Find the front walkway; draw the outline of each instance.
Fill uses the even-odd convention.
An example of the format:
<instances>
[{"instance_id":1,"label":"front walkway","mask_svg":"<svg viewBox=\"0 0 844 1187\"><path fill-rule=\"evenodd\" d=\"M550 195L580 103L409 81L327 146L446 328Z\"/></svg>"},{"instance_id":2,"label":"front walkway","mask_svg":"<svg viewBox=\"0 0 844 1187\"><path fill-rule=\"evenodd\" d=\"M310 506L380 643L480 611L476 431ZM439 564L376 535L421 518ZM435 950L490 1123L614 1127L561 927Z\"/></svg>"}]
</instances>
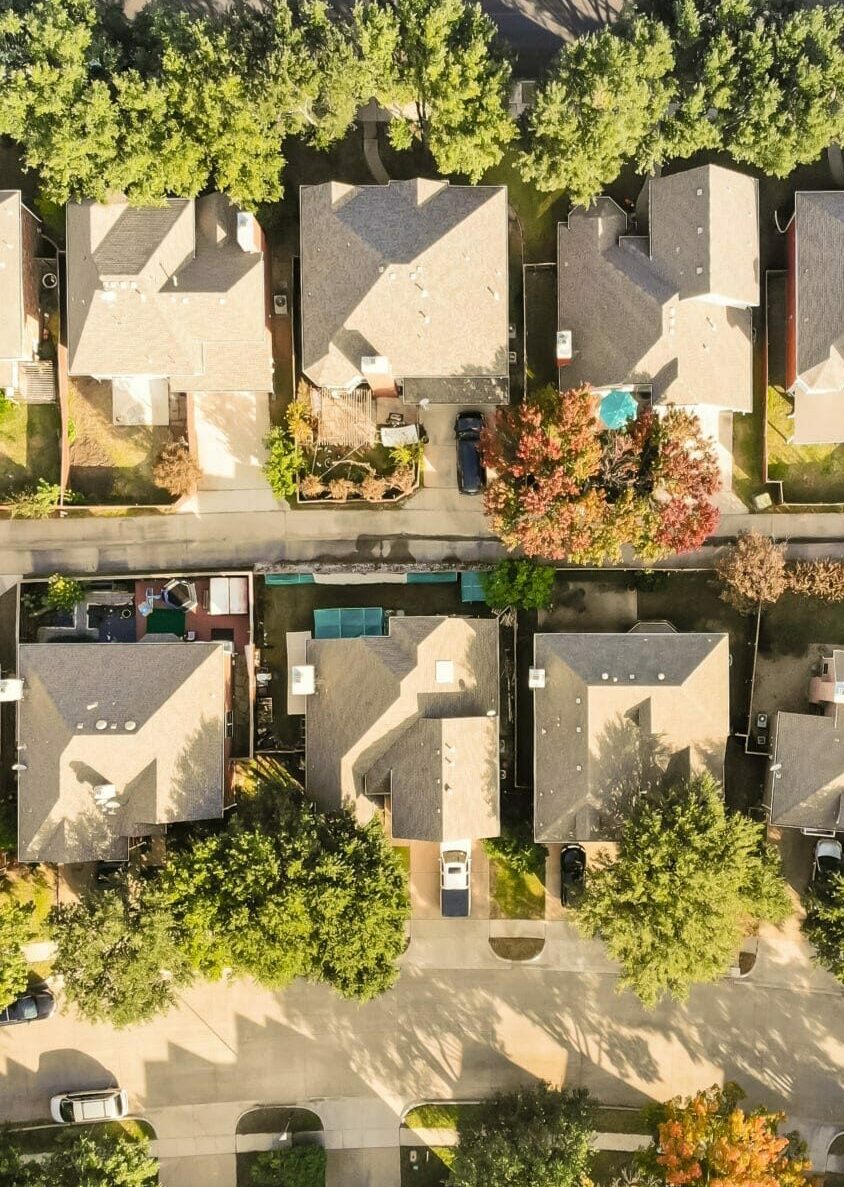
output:
<instances>
[{"instance_id":1,"label":"front walkway","mask_svg":"<svg viewBox=\"0 0 844 1187\"><path fill-rule=\"evenodd\" d=\"M203 473L196 494L180 501L176 508L179 513L204 513L218 511L274 511L278 506L260 468L266 459L264 438L270 427L269 394L260 392L198 392L192 394L189 430L191 444Z\"/></svg>"}]
</instances>

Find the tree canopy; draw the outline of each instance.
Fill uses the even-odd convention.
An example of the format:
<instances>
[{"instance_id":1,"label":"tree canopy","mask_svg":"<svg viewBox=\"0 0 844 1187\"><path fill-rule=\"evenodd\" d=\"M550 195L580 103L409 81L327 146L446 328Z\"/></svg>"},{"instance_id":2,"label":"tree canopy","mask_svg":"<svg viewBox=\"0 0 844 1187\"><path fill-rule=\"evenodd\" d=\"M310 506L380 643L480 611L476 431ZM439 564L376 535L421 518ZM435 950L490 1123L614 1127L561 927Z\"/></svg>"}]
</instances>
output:
<instances>
[{"instance_id":1,"label":"tree canopy","mask_svg":"<svg viewBox=\"0 0 844 1187\"><path fill-rule=\"evenodd\" d=\"M459 1125L459 1140L449 1178L451 1187L510 1187L514 1184L528 1184L532 1187L578 1187L586 1180L590 1159L590 1138L593 1127L593 1111L585 1089L555 1089L543 1082L486 1099L476 1108L462 1116Z\"/></svg>"},{"instance_id":2,"label":"tree canopy","mask_svg":"<svg viewBox=\"0 0 844 1187\"><path fill-rule=\"evenodd\" d=\"M806 914L803 924L803 931L814 947L816 961L844 983L844 878L839 874L830 877L811 887L806 899Z\"/></svg>"},{"instance_id":3,"label":"tree canopy","mask_svg":"<svg viewBox=\"0 0 844 1187\"><path fill-rule=\"evenodd\" d=\"M623 545L631 545L642 558L650 560L699 547L717 524L719 515L709 499L719 488L718 468L711 441L704 437L697 419L683 409L671 408L662 417L647 408L623 430L607 430L598 419L596 397L587 387L560 393L550 386L499 412L493 426L485 431L482 443L486 465L497 473L485 491L485 508L494 529L509 550L521 549L527 556L594 564L620 559Z\"/></svg>"},{"instance_id":4,"label":"tree canopy","mask_svg":"<svg viewBox=\"0 0 844 1187\"><path fill-rule=\"evenodd\" d=\"M30 940L31 917L34 909L32 903L22 903L5 896L0 904L0 1010L14 1000L28 988L28 965L21 948Z\"/></svg>"},{"instance_id":5,"label":"tree canopy","mask_svg":"<svg viewBox=\"0 0 844 1187\"><path fill-rule=\"evenodd\" d=\"M725 975L750 925L757 920L781 923L791 911L775 850L765 842L763 825L736 813L726 812L718 784L707 774L641 798L622 827L616 859L604 858L588 880L576 921L585 935L602 937L612 958L622 966L621 982L650 1007L666 994L683 1001L694 983L716 980Z\"/></svg>"},{"instance_id":6,"label":"tree canopy","mask_svg":"<svg viewBox=\"0 0 844 1187\"><path fill-rule=\"evenodd\" d=\"M745 1095L735 1083L729 1083L701 1091L688 1099L678 1098L650 1107L647 1111L653 1130L653 1142L640 1156L641 1163L655 1182L671 1187L694 1183L717 1183L724 1187L807 1187L810 1167L804 1144L793 1135L780 1135L778 1131L785 1115L760 1108L746 1111L738 1106Z\"/></svg>"},{"instance_id":7,"label":"tree canopy","mask_svg":"<svg viewBox=\"0 0 844 1187\"><path fill-rule=\"evenodd\" d=\"M722 585L721 598L742 613L753 613L760 604L774 604L788 588L788 576L785 559L785 544L776 545L771 538L755 532L742 532L716 563L716 572Z\"/></svg>"},{"instance_id":8,"label":"tree canopy","mask_svg":"<svg viewBox=\"0 0 844 1187\"><path fill-rule=\"evenodd\" d=\"M23 1161L16 1146L14 1132L6 1130L0 1136L0 1179L17 1187L138 1187L151 1187L158 1182L158 1162L149 1155L149 1145L146 1139L128 1135L121 1130L92 1127L62 1134L57 1149L36 1161Z\"/></svg>"},{"instance_id":9,"label":"tree canopy","mask_svg":"<svg viewBox=\"0 0 844 1187\"><path fill-rule=\"evenodd\" d=\"M154 884L124 879L112 888L87 892L78 903L54 907L50 920L51 935L57 946L54 970L65 978L65 995L89 1021L107 1021L117 1028L145 1021L174 1004L176 987L190 983L192 969L169 910Z\"/></svg>"},{"instance_id":10,"label":"tree canopy","mask_svg":"<svg viewBox=\"0 0 844 1187\"><path fill-rule=\"evenodd\" d=\"M529 610L547 608L551 603L555 574L553 567L539 565L529 560L505 559L498 563L493 571L483 575L482 582L486 604L497 611L511 607Z\"/></svg>"},{"instance_id":11,"label":"tree canopy","mask_svg":"<svg viewBox=\"0 0 844 1187\"><path fill-rule=\"evenodd\" d=\"M223 830L190 840L182 851L174 854L163 875L162 888L182 935L187 959L205 976L218 977L226 967L269 986L282 987L295 977L330 983L342 996L368 999L388 989L397 977L396 959L404 949L409 905L405 875L377 820L361 827L348 812L328 816L318 812L295 788L264 784L253 800L243 800Z\"/></svg>"},{"instance_id":12,"label":"tree canopy","mask_svg":"<svg viewBox=\"0 0 844 1187\"><path fill-rule=\"evenodd\" d=\"M577 39L563 49L549 75L540 87L527 119L528 148L521 158L521 173L541 190L566 190L574 203L587 204L617 177L625 163L632 160L639 171L649 171L659 158L658 131L677 87L672 74L674 61L670 34L663 24L639 15L619 30L610 27Z\"/></svg>"}]
</instances>

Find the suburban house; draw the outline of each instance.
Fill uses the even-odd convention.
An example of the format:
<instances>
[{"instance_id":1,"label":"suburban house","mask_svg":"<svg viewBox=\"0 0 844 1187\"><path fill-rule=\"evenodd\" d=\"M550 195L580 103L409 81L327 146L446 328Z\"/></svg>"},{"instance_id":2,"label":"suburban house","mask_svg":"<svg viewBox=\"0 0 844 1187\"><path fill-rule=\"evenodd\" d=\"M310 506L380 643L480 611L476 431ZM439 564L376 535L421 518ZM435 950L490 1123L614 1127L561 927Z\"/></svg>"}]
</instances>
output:
<instances>
[{"instance_id":1,"label":"suburban house","mask_svg":"<svg viewBox=\"0 0 844 1187\"><path fill-rule=\"evenodd\" d=\"M304 663L292 676L306 692L306 791L324 812L350 806L361 821L370 818L377 807L384 806L388 832L396 839L440 842L496 836L500 833L499 794L499 690L498 625L496 620L421 616L389 618L387 635L307 640Z\"/></svg>"},{"instance_id":2,"label":"suburban house","mask_svg":"<svg viewBox=\"0 0 844 1187\"><path fill-rule=\"evenodd\" d=\"M271 393L273 386L273 362L268 317L265 241L254 215L237 210L222 194L211 194L198 199L170 199L161 207L131 207L122 197L104 204L89 202L67 206L68 331L69 374L111 383L113 419L115 425L165 425L192 419L186 397L198 406L223 392Z\"/></svg>"},{"instance_id":3,"label":"suburban house","mask_svg":"<svg viewBox=\"0 0 844 1187\"><path fill-rule=\"evenodd\" d=\"M457 186L441 180L417 179L363 187L334 182L300 188L302 295L302 370L315 388L326 392L351 392L364 384L377 398L400 395L404 403L501 404L509 399L508 326L508 216L506 187Z\"/></svg>"},{"instance_id":4,"label":"suburban house","mask_svg":"<svg viewBox=\"0 0 844 1187\"><path fill-rule=\"evenodd\" d=\"M844 247L844 194L840 191L796 192L794 214L788 229L788 265L786 291L786 384L794 400L793 425L793 444L837 443L844 441L844 286L841 275L841 254Z\"/></svg>"},{"instance_id":5,"label":"suburban house","mask_svg":"<svg viewBox=\"0 0 844 1187\"><path fill-rule=\"evenodd\" d=\"M65 863L127 859L132 841L163 835L171 822L219 818L229 801L233 762L252 755L254 672L251 623L251 574L235 573L201 577L151 578L91 582L64 623L52 624L41 616L29 621L18 648L17 684L18 802L18 852L20 861Z\"/></svg>"},{"instance_id":6,"label":"suburban house","mask_svg":"<svg viewBox=\"0 0 844 1187\"><path fill-rule=\"evenodd\" d=\"M729 640L727 634L680 633L642 623L627 634L536 633L529 683L533 691L534 725L534 803L536 840L544 843L612 839L632 793L663 778L682 779L707 771L722 780L725 747L729 731Z\"/></svg>"},{"instance_id":7,"label":"suburban house","mask_svg":"<svg viewBox=\"0 0 844 1187\"><path fill-rule=\"evenodd\" d=\"M779 711L775 717L765 799L771 825L798 829L810 834L832 834L844 830L844 649L835 648L821 657L819 674L811 676L807 697L814 709L806 713Z\"/></svg>"},{"instance_id":8,"label":"suburban house","mask_svg":"<svg viewBox=\"0 0 844 1187\"><path fill-rule=\"evenodd\" d=\"M56 398L52 362L39 362L42 325L40 298L41 274L37 257L40 221L23 203L20 190L0 190L0 390L12 398L28 402L51 402Z\"/></svg>"},{"instance_id":9,"label":"suburban house","mask_svg":"<svg viewBox=\"0 0 844 1187\"><path fill-rule=\"evenodd\" d=\"M601 393L625 391L656 406L677 405L689 407L699 418L706 433L723 448L722 469L730 472L733 413L753 411L751 307L760 304L760 281L757 180L736 171L710 165L648 180L640 199L638 227L631 233L627 214L611 199L603 196L589 209L575 208L558 228L558 364L561 390L588 384Z\"/></svg>"}]
</instances>

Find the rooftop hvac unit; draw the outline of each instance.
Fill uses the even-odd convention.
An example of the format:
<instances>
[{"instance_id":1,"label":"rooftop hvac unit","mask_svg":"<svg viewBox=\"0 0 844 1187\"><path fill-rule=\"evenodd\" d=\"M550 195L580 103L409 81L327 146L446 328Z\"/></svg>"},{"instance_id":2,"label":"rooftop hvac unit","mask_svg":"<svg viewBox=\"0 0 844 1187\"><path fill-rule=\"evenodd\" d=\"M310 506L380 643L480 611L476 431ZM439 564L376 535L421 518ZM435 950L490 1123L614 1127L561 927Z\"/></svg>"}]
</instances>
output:
<instances>
[{"instance_id":1,"label":"rooftop hvac unit","mask_svg":"<svg viewBox=\"0 0 844 1187\"><path fill-rule=\"evenodd\" d=\"M529 670L529 688L533 689L544 688L546 683L546 676L545 669L532 667Z\"/></svg>"},{"instance_id":2,"label":"rooftop hvac unit","mask_svg":"<svg viewBox=\"0 0 844 1187\"><path fill-rule=\"evenodd\" d=\"M556 335L556 359L558 367L568 364L572 359L572 332L568 330L559 330Z\"/></svg>"},{"instance_id":3,"label":"rooftop hvac unit","mask_svg":"<svg viewBox=\"0 0 844 1187\"><path fill-rule=\"evenodd\" d=\"M315 669L313 665L294 665L291 670L291 690L294 695L312 695L315 691Z\"/></svg>"},{"instance_id":4,"label":"rooftop hvac unit","mask_svg":"<svg viewBox=\"0 0 844 1187\"><path fill-rule=\"evenodd\" d=\"M4 678L0 680L0 702L12 702L21 700L23 693L23 680L15 678Z\"/></svg>"}]
</instances>

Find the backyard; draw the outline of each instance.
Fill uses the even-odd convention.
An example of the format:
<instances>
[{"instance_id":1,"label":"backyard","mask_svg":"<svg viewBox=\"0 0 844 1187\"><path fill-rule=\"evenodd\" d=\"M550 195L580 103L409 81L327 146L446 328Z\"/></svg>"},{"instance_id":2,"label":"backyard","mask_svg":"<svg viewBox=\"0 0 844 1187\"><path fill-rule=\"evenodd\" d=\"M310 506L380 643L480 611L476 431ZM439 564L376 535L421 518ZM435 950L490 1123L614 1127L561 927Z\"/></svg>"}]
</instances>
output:
<instances>
[{"instance_id":1,"label":"backyard","mask_svg":"<svg viewBox=\"0 0 844 1187\"><path fill-rule=\"evenodd\" d=\"M152 473L163 446L174 437L171 425L123 427L112 424L112 385L85 378L72 380L69 389L70 488L86 502L105 504L165 504L172 501L167 492L154 484Z\"/></svg>"},{"instance_id":2,"label":"backyard","mask_svg":"<svg viewBox=\"0 0 844 1187\"><path fill-rule=\"evenodd\" d=\"M5 501L11 495L25 488L35 486L41 479L52 484L59 482L60 454L60 422L58 406L54 404L28 404L4 400L0 401L0 501Z\"/></svg>"},{"instance_id":3,"label":"backyard","mask_svg":"<svg viewBox=\"0 0 844 1187\"><path fill-rule=\"evenodd\" d=\"M790 417L792 402L781 387L769 387L767 395L768 462L768 480L781 482L784 503L815 504L844 502L844 444L815 445L796 445L790 442L794 431L794 421Z\"/></svg>"}]
</instances>

